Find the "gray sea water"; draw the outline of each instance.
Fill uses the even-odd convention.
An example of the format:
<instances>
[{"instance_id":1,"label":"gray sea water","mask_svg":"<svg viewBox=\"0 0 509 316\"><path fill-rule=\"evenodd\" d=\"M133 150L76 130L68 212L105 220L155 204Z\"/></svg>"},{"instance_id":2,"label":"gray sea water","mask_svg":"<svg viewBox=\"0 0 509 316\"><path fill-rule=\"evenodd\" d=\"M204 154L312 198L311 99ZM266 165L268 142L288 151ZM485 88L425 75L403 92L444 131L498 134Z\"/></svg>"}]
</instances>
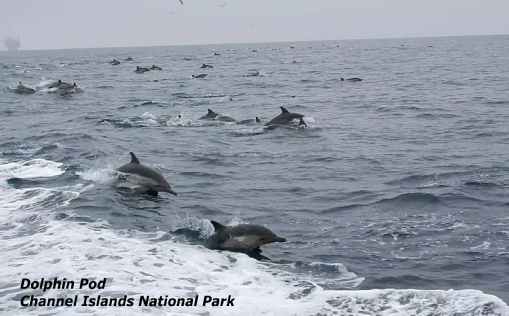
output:
<instances>
[{"instance_id":1,"label":"gray sea water","mask_svg":"<svg viewBox=\"0 0 509 316\"><path fill-rule=\"evenodd\" d=\"M155 315L173 313L224 315L359 315L509 315L509 235L509 36L466 37L200 46L0 52L0 315L19 313L20 278L61 277L107 277L111 280L103 295L121 295L128 293L161 295L230 294L238 298L234 309L172 308L73 308L81 315L143 313ZM203 237L212 232L211 219L227 224L248 223L264 225L289 241L265 246L263 253L274 261L260 262L241 254L208 250L190 236L172 233L178 229L197 230ZM112 186L114 169L129 160L128 151L135 152L141 161L162 171L179 196L161 194L158 198L121 193ZM308 128L266 130L262 125L198 121L208 108L240 120L258 116L265 122L278 114L282 105L307 117ZM18 95L9 90L19 82L35 87L56 79L77 83L84 92L64 97L42 89L31 95ZM154 64L164 69L136 75L134 68ZM36 315L50 310L32 307L22 313ZM361 82L340 81L340 77L361 77ZM56 314L69 315L69 307L53 310ZM122 62L117 67L107 63L115 57ZM202 63L213 64L213 69L199 69ZM192 79L198 73L208 73L205 79ZM62 295L62 291L48 291L44 295Z\"/></svg>"}]
</instances>

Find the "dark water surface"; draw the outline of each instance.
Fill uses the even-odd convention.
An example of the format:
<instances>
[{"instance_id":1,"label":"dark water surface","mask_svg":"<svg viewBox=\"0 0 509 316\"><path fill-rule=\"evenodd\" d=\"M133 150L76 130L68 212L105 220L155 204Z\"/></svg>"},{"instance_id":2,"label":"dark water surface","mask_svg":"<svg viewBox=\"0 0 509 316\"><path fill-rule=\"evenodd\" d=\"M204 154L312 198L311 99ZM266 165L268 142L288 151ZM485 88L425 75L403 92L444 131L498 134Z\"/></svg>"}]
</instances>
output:
<instances>
[{"instance_id":1,"label":"dark water surface","mask_svg":"<svg viewBox=\"0 0 509 316\"><path fill-rule=\"evenodd\" d=\"M105 276L113 279L104 295L131 293L181 295L214 292L238 296L238 311L250 309L253 314L357 314L361 311L375 314L478 315L482 310L506 316L509 286L509 36L269 44L36 51L0 54L0 234L3 270L0 274L0 312L15 311L20 277L60 277ZM264 247L264 253L276 263L260 263L243 255L210 251L183 236L168 233L179 228L192 228L211 234L210 219L226 223L249 223L265 225L289 241ZM162 194L157 198L123 194L112 187L114 169L129 160L128 151L134 151L142 162L160 169L179 196ZM305 115L310 128L265 130L262 125L198 121L208 108L241 120L258 116L266 122L279 113L279 105ZM8 89L20 81L33 87L48 79L76 81L85 92L64 97L42 91L29 95L17 95ZM160 65L164 70L135 74L135 66ZM395 291L389 289L446 290L474 289L479 291ZM363 82L340 81L341 77L361 77ZM192 74L209 73L205 79L191 79ZM215 309L208 312L229 315L232 311ZM107 63L117 57L122 63L116 67ZM202 63L212 64L214 69L199 69ZM88 313L108 314L106 310L93 310ZM152 314L165 313L166 309L155 309ZM247 76L255 70L261 75ZM123 61L130 55L135 61Z\"/></svg>"}]
</instances>

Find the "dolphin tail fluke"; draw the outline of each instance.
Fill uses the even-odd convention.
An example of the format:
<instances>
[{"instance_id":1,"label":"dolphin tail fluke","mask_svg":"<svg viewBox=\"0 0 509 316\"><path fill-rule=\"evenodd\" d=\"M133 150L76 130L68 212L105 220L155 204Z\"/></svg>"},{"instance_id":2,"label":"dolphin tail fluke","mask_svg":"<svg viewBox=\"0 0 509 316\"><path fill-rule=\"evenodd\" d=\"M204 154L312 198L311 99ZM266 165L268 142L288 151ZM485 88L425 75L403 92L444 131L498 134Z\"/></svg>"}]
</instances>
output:
<instances>
[{"instance_id":1,"label":"dolphin tail fluke","mask_svg":"<svg viewBox=\"0 0 509 316\"><path fill-rule=\"evenodd\" d=\"M216 232L219 231L223 230L227 227L213 220L211 220L211 224L213 225L214 229Z\"/></svg>"},{"instance_id":2,"label":"dolphin tail fluke","mask_svg":"<svg viewBox=\"0 0 509 316\"><path fill-rule=\"evenodd\" d=\"M289 112L285 107L281 106L280 108L283 114L284 113L289 113Z\"/></svg>"},{"instance_id":3,"label":"dolphin tail fluke","mask_svg":"<svg viewBox=\"0 0 509 316\"><path fill-rule=\"evenodd\" d=\"M140 162L136 156L133 152L128 153L131 155L131 163L140 164Z\"/></svg>"}]
</instances>

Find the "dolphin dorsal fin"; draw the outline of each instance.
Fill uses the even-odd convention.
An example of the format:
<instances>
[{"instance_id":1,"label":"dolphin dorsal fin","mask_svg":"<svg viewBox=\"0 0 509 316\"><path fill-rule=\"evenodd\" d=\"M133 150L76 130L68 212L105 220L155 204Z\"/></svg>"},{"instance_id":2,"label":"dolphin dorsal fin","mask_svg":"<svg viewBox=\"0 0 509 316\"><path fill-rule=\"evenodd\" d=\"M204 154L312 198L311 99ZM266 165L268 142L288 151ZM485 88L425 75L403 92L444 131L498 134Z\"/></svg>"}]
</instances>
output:
<instances>
[{"instance_id":1,"label":"dolphin dorsal fin","mask_svg":"<svg viewBox=\"0 0 509 316\"><path fill-rule=\"evenodd\" d=\"M225 229L227 227L213 220L211 220L211 224L213 225L215 231L217 232Z\"/></svg>"},{"instance_id":2,"label":"dolphin dorsal fin","mask_svg":"<svg viewBox=\"0 0 509 316\"><path fill-rule=\"evenodd\" d=\"M215 112L213 110L209 109L208 110L208 114L215 114Z\"/></svg>"},{"instance_id":3,"label":"dolphin dorsal fin","mask_svg":"<svg viewBox=\"0 0 509 316\"><path fill-rule=\"evenodd\" d=\"M131 158L131 162L129 163L140 164L140 162L136 156L133 152L130 152Z\"/></svg>"},{"instance_id":4,"label":"dolphin dorsal fin","mask_svg":"<svg viewBox=\"0 0 509 316\"><path fill-rule=\"evenodd\" d=\"M281 108L282 113L289 113L289 112L285 107L281 106L280 108Z\"/></svg>"}]
</instances>

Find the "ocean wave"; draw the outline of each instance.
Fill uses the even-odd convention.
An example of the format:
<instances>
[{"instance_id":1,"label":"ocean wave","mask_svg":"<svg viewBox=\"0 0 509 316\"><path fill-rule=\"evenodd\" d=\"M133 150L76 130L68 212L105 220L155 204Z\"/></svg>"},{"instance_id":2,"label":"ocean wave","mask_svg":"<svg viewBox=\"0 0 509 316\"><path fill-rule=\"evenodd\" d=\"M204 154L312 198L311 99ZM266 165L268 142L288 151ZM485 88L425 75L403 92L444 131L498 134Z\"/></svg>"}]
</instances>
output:
<instances>
[{"instance_id":1,"label":"ocean wave","mask_svg":"<svg viewBox=\"0 0 509 316\"><path fill-rule=\"evenodd\" d=\"M182 93L178 92L180 93L173 93L172 96L174 96L178 98L187 99L200 99L219 98L224 98L228 96L229 95L223 94L212 94L200 95L192 94Z\"/></svg>"},{"instance_id":2,"label":"ocean wave","mask_svg":"<svg viewBox=\"0 0 509 316\"><path fill-rule=\"evenodd\" d=\"M387 198L379 200L376 204L389 204L387 203L394 204L422 203L429 204L436 204L440 202L440 198L433 194L429 193L413 192L408 193L403 193L391 198Z\"/></svg>"},{"instance_id":3,"label":"ocean wave","mask_svg":"<svg viewBox=\"0 0 509 316\"><path fill-rule=\"evenodd\" d=\"M353 315L366 314L389 315L506 315L509 309L505 303L496 297L472 290L427 291L423 290L337 290L318 285L303 274L285 271L288 266L259 262L242 254L212 251L200 246L182 244L163 237L164 233L144 233L133 231L113 231L103 223L80 224L67 221L50 221L47 229L32 236L23 236L2 244L2 250L9 248L10 256L1 256L0 261L3 268L0 275L3 281L0 290L0 301L5 311L16 311L19 307L19 297L27 292L19 288L19 275L33 279L83 275L108 279L106 289L94 291L64 290L49 290L41 296L85 294L111 296L140 294L157 296L161 295L176 296L212 295L223 296L232 295L235 299L235 306L230 308L184 307L173 307L172 313L197 314L207 312L213 315L228 315L244 313L248 310L255 315L303 315L330 314ZM351 287L357 276L337 264L294 264L294 269L311 269L315 271L319 280L329 282L336 277L339 286ZM111 310L100 307L94 308L77 306L52 308L51 312L57 315L64 315L71 312L86 315L111 315ZM160 309L135 307L116 309L119 313L161 313ZM50 311L47 307L26 311L26 315L34 315Z\"/></svg>"},{"instance_id":4,"label":"ocean wave","mask_svg":"<svg viewBox=\"0 0 509 316\"><path fill-rule=\"evenodd\" d=\"M479 186L488 185L490 186L497 183L489 181L490 177L490 174L496 174L503 170L488 169L484 170L460 171L450 172L446 172L431 174L422 174L412 175L397 179L391 180L385 183L389 185L397 185L403 188L421 188L444 187L457 187L463 185L467 186L479 184Z\"/></svg>"},{"instance_id":5,"label":"ocean wave","mask_svg":"<svg viewBox=\"0 0 509 316\"><path fill-rule=\"evenodd\" d=\"M62 175L65 171L62 163L52 161L43 159L32 159L32 160L16 162L0 162L0 226L4 227L0 231L0 235L3 240L10 239L15 239L26 235L30 236L37 232L45 229L46 216L54 209L68 205L73 200L77 198L80 194L81 185L47 188L42 185L45 179L52 179ZM33 222L33 218L39 219Z\"/></svg>"},{"instance_id":6,"label":"ocean wave","mask_svg":"<svg viewBox=\"0 0 509 316\"><path fill-rule=\"evenodd\" d=\"M117 128L130 128L153 127L157 127L166 126L171 116L163 115L157 116L149 112L145 112L140 115L132 117L124 118L105 118L98 121L98 124L108 124Z\"/></svg>"},{"instance_id":7,"label":"ocean wave","mask_svg":"<svg viewBox=\"0 0 509 316\"><path fill-rule=\"evenodd\" d=\"M15 162L0 164L0 179L13 178L30 178L51 177L59 175L64 173L63 164L61 163L43 159L34 159L26 161Z\"/></svg>"}]
</instances>

